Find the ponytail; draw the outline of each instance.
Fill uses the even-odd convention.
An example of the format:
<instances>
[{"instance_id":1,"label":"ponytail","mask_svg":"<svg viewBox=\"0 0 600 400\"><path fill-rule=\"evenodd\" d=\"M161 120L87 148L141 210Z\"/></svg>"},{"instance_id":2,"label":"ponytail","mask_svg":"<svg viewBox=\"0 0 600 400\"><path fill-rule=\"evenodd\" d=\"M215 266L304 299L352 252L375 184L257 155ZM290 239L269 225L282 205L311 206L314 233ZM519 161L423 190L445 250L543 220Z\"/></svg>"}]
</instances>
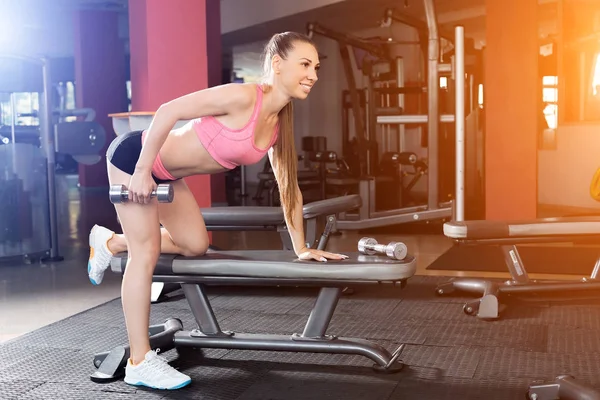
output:
<instances>
[{"instance_id":1,"label":"ponytail","mask_svg":"<svg viewBox=\"0 0 600 400\"><path fill-rule=\"evenodd\" d=\"M297 156L295 148L293 125L293 105L291 100L280 111L278 115L279 125L279 133L277 142L274 148L274 155L276 162L274 168L274 172L279 188L281 206L285 209L285 218L288 225L293 228L293 221L296 201L300 194L297 182ZM265 90L270 90L273 80L272 60L276 54L285 59L297 41L311 44L316 49L315 43L307 36L296 32L285 32L273 35L264 48L263 74L263 83Z\"/></svg>"},{"instance_id":2,"label":"ponytail","mask_svg":"<svg viewBox=\"0 0 600 400\"><path fill-rule=\"evenodd\" d=\"M281 204L285 212L285 218L288 224L294 229L293 222L296 200L299 194L299 189L297 185L297 156L295 148L293 125L293 104L291 100L279 113L279 133L277 142L274 149L276 164L274 172L279 187L280 199Z\"/></svg>"}]
</instances>

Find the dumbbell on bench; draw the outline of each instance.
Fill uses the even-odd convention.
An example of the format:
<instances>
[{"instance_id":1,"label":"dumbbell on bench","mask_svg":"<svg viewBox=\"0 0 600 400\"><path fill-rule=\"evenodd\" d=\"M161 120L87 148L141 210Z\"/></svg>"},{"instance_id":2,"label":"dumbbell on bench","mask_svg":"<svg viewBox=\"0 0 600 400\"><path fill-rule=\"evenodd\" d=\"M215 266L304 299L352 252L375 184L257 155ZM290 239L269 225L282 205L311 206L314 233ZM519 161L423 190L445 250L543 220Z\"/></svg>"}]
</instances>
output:
<instances>
[{"instance_id":1,"label":"dumbbell on bench","mask_svg":"<svg viewBox=\"0 0 600 400\"><path fill-rule=\"evenodd\" d=\"M372 238L365 237L360 239L358 245L358 249L360 253L368 255L373 255L377 253L382 253L393 259L401 260L407 257L408 252L407 247L404 243L398 242L390 242L388 245L378 244L376 240Z\"/></svg>"},{"instance_id":2,"label":"dumbbell on bench","mask_svg":"<svg viewBox=\"0 0 600 400\"><path fill-rule=\"evenodd\" d=\"M158 202L165 203L169 203L173 201L174 195L173 187L169 184L159 184L156 190L151 193L151 197L157 197ZM111 202L115 204L123 203L128 201L129 192L125 185L118 184L116 185L111 185L109 195Z\"/></svg>"}]
</instances>

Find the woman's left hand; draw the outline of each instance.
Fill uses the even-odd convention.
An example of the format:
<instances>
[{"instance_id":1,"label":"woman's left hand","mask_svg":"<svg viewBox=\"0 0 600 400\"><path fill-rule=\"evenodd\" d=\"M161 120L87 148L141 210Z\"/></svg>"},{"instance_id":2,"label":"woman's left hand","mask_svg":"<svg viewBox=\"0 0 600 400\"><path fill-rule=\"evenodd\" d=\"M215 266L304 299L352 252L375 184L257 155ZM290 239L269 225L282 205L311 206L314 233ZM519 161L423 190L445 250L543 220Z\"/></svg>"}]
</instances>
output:
<instances>
[{"instance_id":1,"label":"woman's left hand","mask_svg":"<svg viewBox=\"0 0 600 400\"><path fill-rule=\"evenodd\" d=\"M318 261L325 262L329 259L340 260L347 259L348 256L341 254L332 253L321 250L305 248L298 252L298 258L302 260L310 260L312 259Z\"/></svg>"}]
</instances>

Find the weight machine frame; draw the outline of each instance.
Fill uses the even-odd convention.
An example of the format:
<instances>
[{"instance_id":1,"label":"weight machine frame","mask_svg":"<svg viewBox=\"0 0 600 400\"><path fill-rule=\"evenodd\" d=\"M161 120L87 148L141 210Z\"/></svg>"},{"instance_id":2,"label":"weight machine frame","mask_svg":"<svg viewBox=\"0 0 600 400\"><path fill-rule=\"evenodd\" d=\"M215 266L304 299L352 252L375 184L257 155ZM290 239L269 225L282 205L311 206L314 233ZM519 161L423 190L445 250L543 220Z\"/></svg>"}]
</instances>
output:
<instances>
[{"instance_id":1,"label":"weight machine frame","mask_svg":"<svg viewBox=\"0 0 600 400\"><path fill-rule=\"evenodd\" d=\"M39 114L41 147L46 157L49 223L48 232L50 236L50 248L45 251L46 256L40 260L43 262L53 262L64 260L59 251L58 230L58 220L56 198L56 175L55 170L56 166L54 134L53 135L52 92L52 88L50 59L46 57L34 57L16 54L0 54L0 60L6 60L23 61L41 67L42 81L42 92L38 91L39 95L39 104L40 110ZM13 144L14 146L14 127L12 128Z\"/></svg>"},{"instance_id":2,"label":"weight machine frame","mask_svg":"<svg viewBox=\"0 0 600 400\"><path fill-rule=\"evenodd\" d=\"M455 56L452 64L444 64L440 62L440 33L437 22L433 0L423 0L426 18L426 26L422 21L387 10L384 16L389 23L393 19L416 28L421 34L427 29L427 73L428 113L424 115L376 115L373 125L397 124L401 127L410 124L427 124L428 144L427 204L382 211L375 211L375 180L359 178L359 194L363 200L363 205L357 214L341 214L337 221L337 228L341 230L358 230L425 220L464 219L465 111L465 62L464 27L456 26L454 33ZM358 93L348 58L347 44L365 50L384 59L390 59L386 53L382 54L378 47L370 46L359 40L326 29L315 24L309 24L309 36L316 33L329 37L339 42L352 102L356 134L360 147L365 148L365 125L361 113ZM441 123L454 123L456 135L455 201L441 202L439 198L439 178L440 174L439 151L439 128ZM450 72L455 80L455 114L439 115L439 74ZM442 32L445 38L448 33Z\"/></svg>"}]
</instances>

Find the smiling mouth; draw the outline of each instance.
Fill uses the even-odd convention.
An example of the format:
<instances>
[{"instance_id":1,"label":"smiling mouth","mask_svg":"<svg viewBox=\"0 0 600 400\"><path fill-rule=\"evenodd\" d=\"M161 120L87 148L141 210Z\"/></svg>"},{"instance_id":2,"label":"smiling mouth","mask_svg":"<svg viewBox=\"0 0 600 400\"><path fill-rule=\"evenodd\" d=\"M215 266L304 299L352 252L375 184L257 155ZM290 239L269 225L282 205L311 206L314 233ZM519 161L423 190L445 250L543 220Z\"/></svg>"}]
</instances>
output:
<instances>
[{"instance_id":1,"label":"smiling mouth","mask_svg":"<svg viewBox=\"0 0 600 400\"><path fill-rule=\"evenodd\" d=\"M300 84L303 88L304 90L309 91L311 90L312 86L310 85L304 84Z\"/></svg>"}]
</instances>

